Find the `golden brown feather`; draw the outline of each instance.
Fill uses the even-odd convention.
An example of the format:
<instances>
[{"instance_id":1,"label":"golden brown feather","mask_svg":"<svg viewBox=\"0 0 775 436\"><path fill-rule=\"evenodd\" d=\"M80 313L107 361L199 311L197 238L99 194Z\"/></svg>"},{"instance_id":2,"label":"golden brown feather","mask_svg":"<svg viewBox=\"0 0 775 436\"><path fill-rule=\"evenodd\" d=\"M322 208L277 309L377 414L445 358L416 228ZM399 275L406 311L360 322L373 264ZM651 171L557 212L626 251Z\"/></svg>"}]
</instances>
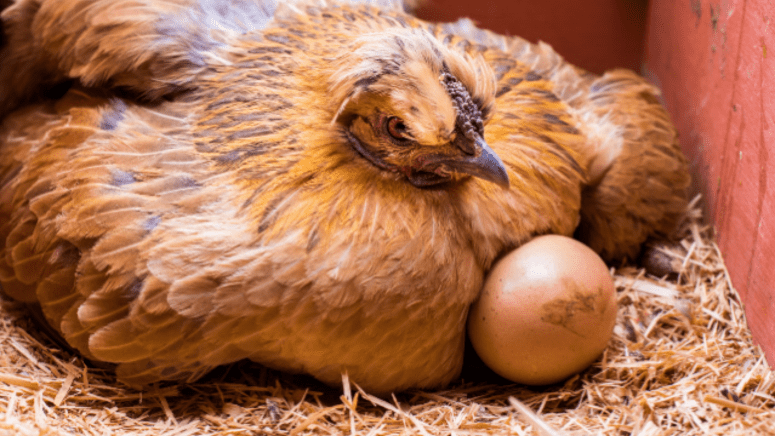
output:
<instances>
[{"instance_id":1,"label":"golden brown feather","mask_svg":"<svg viewBox=\"0 0 775 436\"><path fill-rule=\"evenodd\" d=\"M499 93L506 92L510 84L503 76L512 69L511 64L516 61L550 82L552 93L564 103L573 125L585 138L580 153L588 158L588 179L583 190L581 220L575 236L593 248L606 260L636 259L644 241L651 238L669 238L686 207L689 178L686 161L679 146L677 133L659 100L660 90L629 70L615 70L596 76L568 63L545 43L533 44L519 37L506 37L476 28L470 20L461 18L458 22L437 26L434 33L473 52L481 52L499 76ZM454 42L449 35L455 35L458 41Z\"/></svg>"},{"instance_id":2,"label":"golden brown feather","mask_svg":"<svg viewBox=\"0 0 775 436\"><path fill-rule=\"evenodd\" d=\"M435 26L404 14L399 7L298 1L276 8L272 2L231 1L228 8L209 1L20 0L2 14L9 41L2 51L9 61L0 68L0 117L0 154L0 283L10 297L40 304L48 322L89 359L117 363L117 374L128 383L143 384L165 379L194 380L215 366L245 358L288 371L308 373L328 383L338 384L342 372L371 392L383 393L414 387L441 386L456 377L462 362L465 316L495 258L540 233L577 234L607 258L634 254L646 238L668 233L685 201L686 167L667 117L655 100L656 90L631 73L614 72L598 78L567 65L546 46L529 46L463 25ZM63 96L25 105L37 92L66 79L75 83Z\"/></svg>"}]
</instances>

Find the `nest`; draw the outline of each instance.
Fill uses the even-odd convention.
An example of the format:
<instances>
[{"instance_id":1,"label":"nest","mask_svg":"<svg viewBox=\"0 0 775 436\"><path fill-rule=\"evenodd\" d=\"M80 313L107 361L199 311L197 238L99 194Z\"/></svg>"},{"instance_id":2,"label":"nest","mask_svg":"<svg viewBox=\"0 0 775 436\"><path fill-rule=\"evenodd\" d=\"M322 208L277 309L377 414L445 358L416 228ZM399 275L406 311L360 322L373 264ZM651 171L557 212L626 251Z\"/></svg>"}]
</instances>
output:
<instances>
[{"instance_id":1,"label":"nest","mask_svg":"<svg viewBox=\"0 0 775 436\"><path fill-rule=\"evenodd\" d=\"M38 332L20 305L5 300L0 311L2 359L0 374L0 435L193 435L312 434L385 435L389 434L454 435L476 434L555 435L590 434L619 435L775 435L775 377L759 348L753 344L740 300L731 283L709 226L703 224L696 199L681 231L681 245L661 251L681 268L678 277L657 279L631 266L612 269L617 287L619 309L617 325L608 348L595 365L561 384L537 388L509 384L475 365L467 365L463 378L445 390L408 392L380 399L362 391L343 376L343 389L328 388L309 378L278 373L245 361L218 370L196 384L185 385L158 385L140 392L119 384L112 373L85 363L78 355L63 349Z\"/></svg>"}]
</instances>

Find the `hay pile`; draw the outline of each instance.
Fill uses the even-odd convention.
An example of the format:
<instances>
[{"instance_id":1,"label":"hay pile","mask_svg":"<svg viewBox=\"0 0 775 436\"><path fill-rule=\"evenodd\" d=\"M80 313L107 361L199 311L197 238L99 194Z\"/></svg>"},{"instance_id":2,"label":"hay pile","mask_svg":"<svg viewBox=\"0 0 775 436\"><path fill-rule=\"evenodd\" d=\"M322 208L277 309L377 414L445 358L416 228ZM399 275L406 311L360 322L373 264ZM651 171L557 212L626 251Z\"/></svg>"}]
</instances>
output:
<instances>
[{"instance_id":1,"label":"hay pile","mask_svg":"<svg viewBox=\"0 0 775 436\"><path fill-rule=\"evenodd\" d=\"M684 267L679 277L670 281L655 279L630 266L615 270L619 306L618 323L609 348L592 368L560 385L538 388L511 385L468 368L462 380L444 391L410 392L382 400L364 393L344 379L344 390L329 389L308 378L276 373L246 362L219 370L194 385L163 385L142 392L122 387L109 373L84 364L79 357L53 344L38 332L17 304L5 301L0 314L0 435L162 435L343 434L376 435L399 434L470 434L741 435L775 435L775 376L759 349L752 344L739 298L733 289L709 228L701 224L699 209L694 208L684 227L681 252L667 253ZM529 411L519 411L524 405L538 413L532 420Z\"/></svg>"}]
</instances>

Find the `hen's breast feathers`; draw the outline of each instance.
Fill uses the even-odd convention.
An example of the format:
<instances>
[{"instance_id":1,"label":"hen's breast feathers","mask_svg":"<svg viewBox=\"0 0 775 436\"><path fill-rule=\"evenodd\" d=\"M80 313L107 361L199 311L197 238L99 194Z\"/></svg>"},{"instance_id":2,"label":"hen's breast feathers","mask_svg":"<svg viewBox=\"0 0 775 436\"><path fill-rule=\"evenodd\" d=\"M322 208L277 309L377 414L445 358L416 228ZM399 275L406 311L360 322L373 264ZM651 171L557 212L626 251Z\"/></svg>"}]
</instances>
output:
<instances>
[{"instance_id":1,"label":"hen's breast feathers","mask_svg":"<svg viewBox=\"0 0 775 436\"><path fill-rule=\"evenodd\" d=\"M75 86L60 100L16 111L3 122L0 204L2 247L0 278L6 293L23 301L39 301L47 318L71 344L92 358L119 363L119 374L127 380L141 383L168 378L195 378L213 366L247 357L288 370L307 372L335 384L342 369L375 391L441 384L455 375L460 365L465 312L479 290L484 272L499 254L540 233L572 234L578 223L583 187L596 152L574 108L558 97L557 82L502 50L472 45L407 15L366 6L343 6L331 8L284 9L266 31L238 34L211 56L218 61L200 68L186 80L190 91L164 102L142 104ZM337 116L355 94L334 92L349 67L364 33L370 38L433 38L429 32L439 33L429 46L428 64L435 62L456 73L482 108L490 107L483 138L503 161L511 184L509 190L477 178L430 189L417 189L398 173L380 171L353 149ZM385 78L366 70L362 81L353 76L351 90ZM391 370L375 374L362 357L368 354ZM491 73L495 87L476 78ZM379 53L392 60L400 53Z\"/></svg>"}]
</instances>

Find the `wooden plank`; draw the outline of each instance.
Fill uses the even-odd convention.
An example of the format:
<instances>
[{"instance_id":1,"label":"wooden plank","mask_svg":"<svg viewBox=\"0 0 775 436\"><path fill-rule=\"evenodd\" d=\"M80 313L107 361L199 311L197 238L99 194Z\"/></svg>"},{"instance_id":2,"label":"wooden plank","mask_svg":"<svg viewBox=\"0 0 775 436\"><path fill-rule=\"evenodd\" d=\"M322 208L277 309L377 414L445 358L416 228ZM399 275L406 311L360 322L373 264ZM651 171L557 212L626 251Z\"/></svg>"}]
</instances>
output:
<instances>
[{"instance_id":1,"label":"wooden plank","mask_svg":"<svg viewBox=\"0 0 775 436\"><path fill-rule=\"evenodd\" d=\"M755 341L762 346L771 365L775 362L775 208L775 7L767 0L684 1L654 0L650 5L646 44L646 74L662 87L666 104L681 134L682 147L691 158L696 191L703 193L707 201L708 215L717 228L719 243L733 283L745 302L747 318Z\"/></svg>"},{"instance_id":2,"label":"wooden plank","mask_svg":"<svg viewBox=\"0 0 775 436\"><path fill-rule=\"evenodd\" d=\"M601 73L605 70L618 67L640 70L642 61L647 5L647 0L599 0L589 1L555 0L529 1L497 0L472 1L468 0L420 0L421 7L418 11L418 16L433 21L454 21L461 17L470 17L483 27L504 34L517 35L534 42L541 40L550 44L569 61L593 72Z\"/></svg>"}]
</instances>

